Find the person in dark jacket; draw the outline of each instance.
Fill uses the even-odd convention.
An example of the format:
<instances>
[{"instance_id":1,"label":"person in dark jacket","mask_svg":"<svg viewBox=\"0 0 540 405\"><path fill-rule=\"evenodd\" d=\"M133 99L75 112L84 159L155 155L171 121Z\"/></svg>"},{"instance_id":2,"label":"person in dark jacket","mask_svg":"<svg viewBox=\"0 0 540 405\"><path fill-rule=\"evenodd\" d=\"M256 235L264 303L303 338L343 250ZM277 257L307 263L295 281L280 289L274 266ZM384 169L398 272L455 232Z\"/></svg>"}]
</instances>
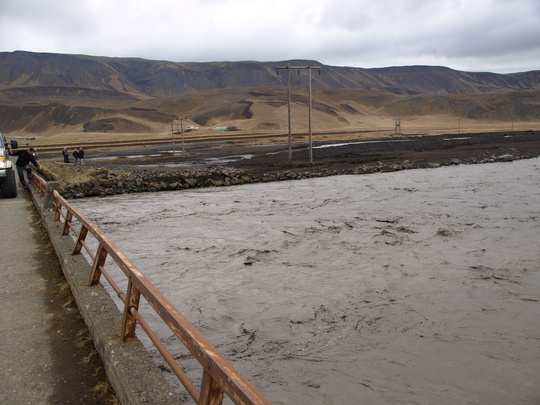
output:
<instances>
[{"instance_id":1,"label":"person in dark jacket","mask_svg":"<svg viewBox=\"0 0 540 405\"><path fill-rule=\"evenodd\" d=\"M74 164L77 168L78 165L79 153L77 149L75 148L72 154L74 158Z\"/></svg>"},{"instance_id":2,"label":"person in dark jacket","mask_svg":"<svg viewBox=\"0 0 540 405\"><path fill-rule=\"evenodd\" d=\"M83 160L84 158L84 151L82 147L79 148L78 156L79 162L79 166L83 166L84 162Z\"/></svg>"},{"instance_id":3,"label":"person in dark jacket","mask_svg":"<svg viewBox=\"0 0 540 405\"><path fill-rule=\"evenodd\" d=\"M16 162L16 166L19 178L22 185L26 188L26 183L24 177L24 171L28 172L27 173L28 181L31 182L32 178L32 171L30 167L30 163L36 167L40 167L36 160L34 156L35 152L34 148L30 148L27 150L20 150L10 153L18 158Z\"/></svg>"},{"instance_id":4,"label":"person in dark jacket","mask_svg":"<svg viewBox=\"0 0 540 405\"><path fill-rule=\"evenodd\" d=\"M69 153L67 149L68 148L64 148L62 152L63 160L64 158L64 163L70 163L69 157Z\"/></svg>"}]
</instances>

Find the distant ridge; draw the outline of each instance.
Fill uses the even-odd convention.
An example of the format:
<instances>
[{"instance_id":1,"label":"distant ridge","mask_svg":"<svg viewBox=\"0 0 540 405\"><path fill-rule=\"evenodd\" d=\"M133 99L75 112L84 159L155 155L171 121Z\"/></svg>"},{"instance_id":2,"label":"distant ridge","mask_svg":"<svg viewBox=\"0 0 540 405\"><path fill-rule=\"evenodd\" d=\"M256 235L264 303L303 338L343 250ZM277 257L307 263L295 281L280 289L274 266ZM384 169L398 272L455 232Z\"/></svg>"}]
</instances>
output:
<instances>
[{"instance_id":1,"label":"distant ridge","mask_svg":"<svg viewBox=\"0 0 540 405\"><path fill-rule=\"evenodd\" d=\"M17 51L0 53L0 91L13 91L17 89L42 87L42 93L49 87L53 93L60 87L122 94L141 99L168 97L195 93L201 91L230 88L282 86L286 81L286 74L276 75L275 67L279 65L304 66L321 66L321 75L313 74L313 89L332 90L354 90L380 91L395 94L446 94L477 93L540 90L540 71L506 74L482 72L464 72L436 66L410 66L367 69L351 67L326 66L314 61L299 60L268 62L243 61L238 62L181 63L133 58L116 58ZM291 86L306 88L307 75L295 73L291 75ZM19 97L24 101L24 94L19 91Z\"/></svg>"}]
</instances>

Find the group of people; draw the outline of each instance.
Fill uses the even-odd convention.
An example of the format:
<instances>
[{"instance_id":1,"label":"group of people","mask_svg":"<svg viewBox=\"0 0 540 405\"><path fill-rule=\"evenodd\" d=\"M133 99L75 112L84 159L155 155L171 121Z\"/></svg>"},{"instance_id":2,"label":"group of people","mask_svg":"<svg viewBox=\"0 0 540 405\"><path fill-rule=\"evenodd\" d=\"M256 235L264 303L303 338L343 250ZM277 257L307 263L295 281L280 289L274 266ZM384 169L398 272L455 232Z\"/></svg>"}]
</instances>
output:
<instances>
[{"instance_id":1,"label":"group of people","mask_svg":"<svg viewBox=\"0 0 540 405\"><path fill-rule=\"evenodd\" d=\"M32 171L29 164L33 164L36 168L40 166L36 160L36 150L32 147L27 150L20 150L9 153L14 156L18 156L16 163L16 167L19 179L24 188L27 186L24 176L24 172L27 172L28 181L32 182ZM75 148L72 154L75 160L75 166L79 167L83 165L84 151L82 147L78 148ZM64 159L64 163L70 163L68 148L64 148L62 155Z\"/></svg>"},{"instance_id":2,"label":"group of people","mask_svg":"<svg viewBox=\"0 0 540 405\"><path fill-rule=\"evenodd\" d=\"M77 168L83 165L84 153L84 151L82 147L78 148L75 148L73 152L72 151L72 155L74 159L74 164ZM62 155L64 159L64 163L70 163L69 152L65 147L63 151L62 150Z\"/></svg>"}]
</instances>

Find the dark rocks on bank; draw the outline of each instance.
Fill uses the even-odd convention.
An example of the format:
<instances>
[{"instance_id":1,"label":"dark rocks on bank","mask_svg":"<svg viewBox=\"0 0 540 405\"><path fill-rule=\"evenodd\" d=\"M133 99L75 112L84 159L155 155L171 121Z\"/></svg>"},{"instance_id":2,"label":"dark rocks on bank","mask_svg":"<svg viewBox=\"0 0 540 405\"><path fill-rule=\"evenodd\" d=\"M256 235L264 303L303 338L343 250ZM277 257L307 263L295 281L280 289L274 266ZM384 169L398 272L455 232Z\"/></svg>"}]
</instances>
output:
<instances>
[{"instance_id":1,"label":"dark rocks on bank","mask_svg":"<svg viewBox=\"0 0 540 405\"><path fill-rule=\"evenodd\" d=\"M407 160L400 163L384 164L379 161L372 165L361 165L352 169L334 170L313 167L307 170L298 171L290 170L254 174L247 170L228 167L218 168L211 167L190 171L171 170L163 171L142 169L133 171L126 175L121 175L117 172L105 169L94 176L94 179L85 183L81 183L63 190L62 195L66 198L81 198L95 196L104 196L118 194L188 189L203 187L220 187L254 183L305 179L338 175L351 175L368 174L380 172L390 172L421 168L437 168L442 166L499 162L509 162L530 157L511 154L505 154L498 156L492 156L481 159L472 159L465 161L455 158L450 159L446 162L436 162L419 165Z\"/></svg>"}]
</instances>

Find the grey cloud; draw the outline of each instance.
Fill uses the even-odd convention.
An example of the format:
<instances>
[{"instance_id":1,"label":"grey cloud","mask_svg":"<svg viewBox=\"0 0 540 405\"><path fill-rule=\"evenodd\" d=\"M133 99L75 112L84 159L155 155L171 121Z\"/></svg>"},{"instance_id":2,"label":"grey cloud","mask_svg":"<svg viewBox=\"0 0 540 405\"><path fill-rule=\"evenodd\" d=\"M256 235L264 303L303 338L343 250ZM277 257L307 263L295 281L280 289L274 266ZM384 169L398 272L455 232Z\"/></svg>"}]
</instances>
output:
<instances>
[{"instance_id":1,"label":"grey cloud","mask_svg":"<svg viewBox=\"0 0 540 405\"><path fill-rule=\"evenodd\" d=\"M328 64L370 67L406 64L436 64L466 70L490 67L540 66L540 3L536 0L403 0L399 1L389 0L277 0L261 3L244 0L208 0L196 2L164 0L135 3L123 0L108 3L103 0L81 1L57 0L3 0L0 4L0 34L4 52L17 49L65 53L84 53L103 56L129 56L177 61L254 60L315 59Z\"/></svg>"}]
</instances>

